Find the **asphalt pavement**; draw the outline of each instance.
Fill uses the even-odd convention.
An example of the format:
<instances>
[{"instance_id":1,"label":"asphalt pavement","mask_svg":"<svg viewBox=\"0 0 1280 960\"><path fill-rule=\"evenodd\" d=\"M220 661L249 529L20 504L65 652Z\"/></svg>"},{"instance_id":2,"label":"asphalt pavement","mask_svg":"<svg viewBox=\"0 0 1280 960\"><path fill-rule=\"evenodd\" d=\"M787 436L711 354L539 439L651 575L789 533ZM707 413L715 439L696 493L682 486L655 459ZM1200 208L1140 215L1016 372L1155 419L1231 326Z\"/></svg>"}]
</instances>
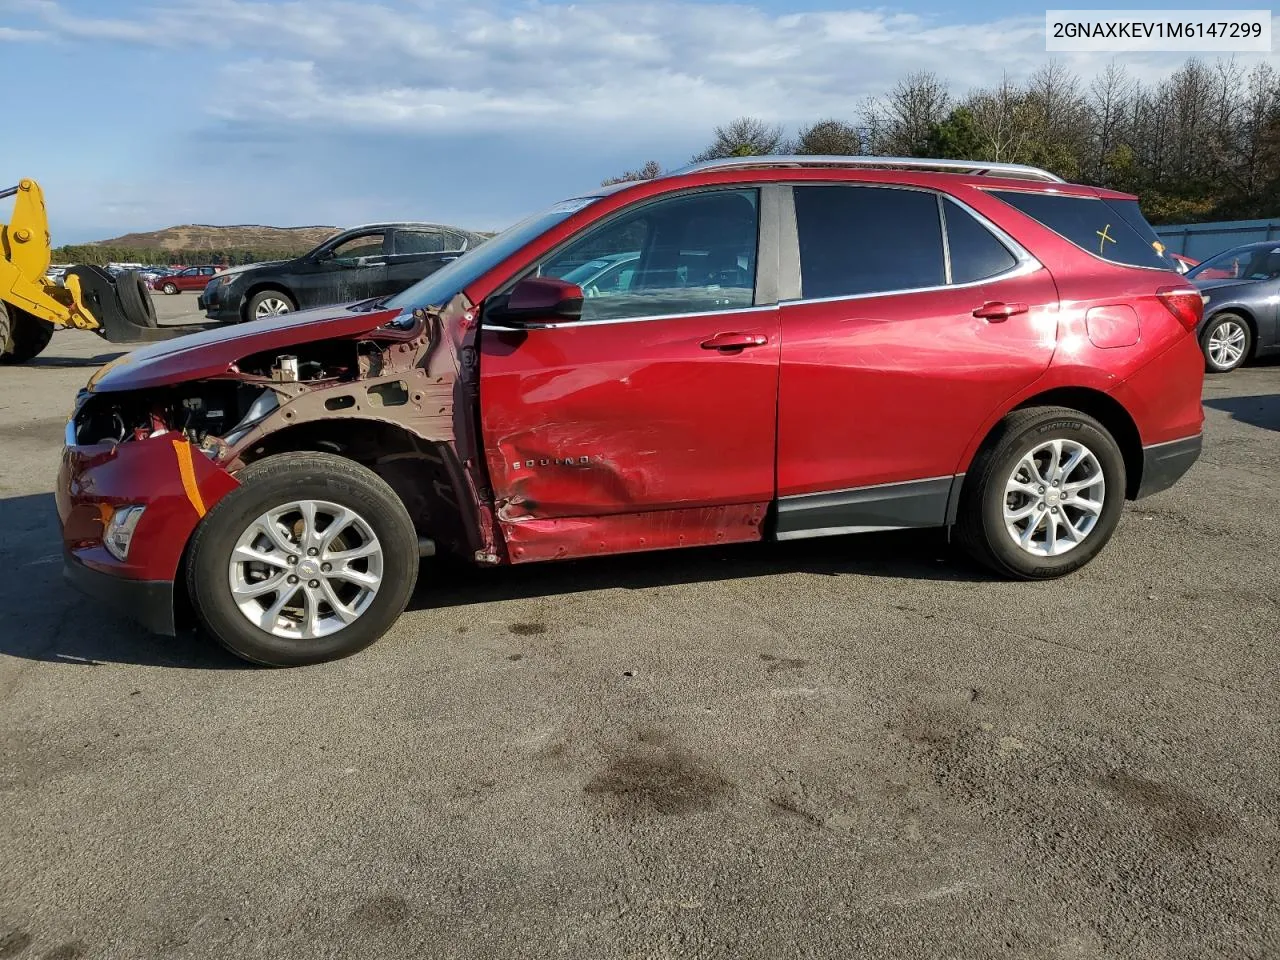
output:
<instances>
[{"instance_id":1,"label":"asphalt pavement","mask_svg":"<svg viewBox=\"0 0 1280 960\"><path fill-rule=\"evenodd\" d=\"M1280 956L1280 700L1277 696L1280 629L1280 364L1254 367L1207 380L1205 455L1176 488L1128 507L1113 542L1091 566L1066 580L1035 584L997 582L956 556L939 533L903 534L655 554L490 572L426 562L412 607L383 641L345 662L294 670L252 670L199 637L154 638L63 587L52 487L65 418L75 391L117 348L90 334L63 332L36 363L0 374L0 958L789 958L1263 958ZM164 317L193 309L195 294L155 298Z\"/></svg>"}]
</instances>

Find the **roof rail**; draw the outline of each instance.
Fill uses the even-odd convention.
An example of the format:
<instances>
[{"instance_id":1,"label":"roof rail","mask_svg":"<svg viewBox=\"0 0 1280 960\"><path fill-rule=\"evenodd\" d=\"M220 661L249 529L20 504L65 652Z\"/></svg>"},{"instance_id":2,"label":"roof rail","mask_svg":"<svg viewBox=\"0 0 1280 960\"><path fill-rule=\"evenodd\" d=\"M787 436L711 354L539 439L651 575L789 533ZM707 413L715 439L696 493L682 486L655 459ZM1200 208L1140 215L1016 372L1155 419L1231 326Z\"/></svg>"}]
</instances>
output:
<instances>
[{"instance_id":1,"label":"roof rail","mask_svg":"<svg viewBox=\"0 0 1280 960\"><path fill-rule=\"evenodd\" d=\"M839 167L905 169L961 173L1062 183L1063 179L1041 168L1022 164L977 161L867 156L804 155L731 157L697 162L670 172L667 176L680 175L719 169Z\"/></svg>"}]
</instances>

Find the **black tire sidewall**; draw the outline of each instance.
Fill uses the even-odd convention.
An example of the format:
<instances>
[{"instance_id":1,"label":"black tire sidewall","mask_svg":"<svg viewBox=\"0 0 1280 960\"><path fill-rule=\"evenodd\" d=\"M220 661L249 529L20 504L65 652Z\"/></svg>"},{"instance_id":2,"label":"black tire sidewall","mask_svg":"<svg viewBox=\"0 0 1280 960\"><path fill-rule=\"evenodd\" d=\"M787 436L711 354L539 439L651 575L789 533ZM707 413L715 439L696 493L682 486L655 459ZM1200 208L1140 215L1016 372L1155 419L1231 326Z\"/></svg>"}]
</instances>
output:
<instances>
[{"instance_id":1,"label":"black tire sidewall","mask_svg":"<svg viewBox=\"0 0 1280 960\"><path fill-rule=\"evenodd\" d=\"M1069 573L1087 564L1108 542L1120 519L1125 501L1126 472L1123 455L1112 437L1090 418L1054 415L1029 425L1003 442L994 453L986 489L981 492L981 521L986 545L997 566L1005 572L1023 579L1048 579ZM1014 544L1005 528L1004 517L1005 485L1016 465L1031 449L1053 439L1067 439L1082 443L1092 451L1101 465L1106 486L1105 502L1097 524L1081 545L1057 557L1038 557L1024 551Z\"/></svg>"},{"instance_id":2,"label":"black tire sidewall","mask_svg":"<svg viewBox=\"0 0 1280 960\"><path fill-rule=\"evenodd\" d=\"M4 303L0 303L0 362L6 362L11 356L13 349L13 324L12 317Z\"/></svg>"},{"instance_id":3,"label":"black tire sidewall","mask_svg":"<svg viewBox=\"0 0 1280 960\"><path fill-rule=\"evenodd\" d=\"M1214 373L1229 373L1242 366L1250 357L1253 344L1253 337L1251 328L1244 318L1237 314L1229 312L1223 312L1212 317L1205 326L1200 338L1200 345L1207 371ZM1233 321L1240 325L1245 332L1245 347L1241 358L1232 366L1224 367L1217 365L1210 357L1208 343L1214 331L1224 322Z\"/></svg>"},{"instance_id":4,"label":"black tire sidewall","mask_svg":"<svg viewBox=\"0 0 1280 960\"><path fill-rule=\"evenodd\" d=\"M178 289L173 283L168 283L163 285L162 290L167 295L174 295L180 292Z\"/></svg>"},{"instance_id":5,"label":"black tire sidewall","mask_svg":"<svg viewBox=\"0 0 1280 960\"><path fill-rule=\"evenodd\" d=\"M51 340L55 329L52 324L17 307L5 307L0 303L0 365L20 365L32 360L46 348Z\"/></svg>"},{"instance_id":6,"label":"black tire sidewall","mask_svg":"<svg viewBox=\"0 0 1280 960\"><path fill-rule=\"evenodd\" d=\"M294 666L337 659L360 651L380 638L402 613L416 582L418 563L417 536L407 512L392 490L373 473L340 458L325 455L283 455L270 460L297 460L297 469L279 470L247 478L204 518L192 543L187 572L188 588L201 624L232 652L249 661L269 666ZM228 562L236 541L252 521L273 506L300 499L328 500L354 510L369 523L383 548L383 582L369 608L357 621L332 635L314 640L293 640L277 637L250 624L232 598L228 576ZM348 469L340 473L326 473L322 460L334 459L369 475L363 478Z\"/></svg>"},{"instance_id":7,"label":"black tire sidewall","mask_svg":"<svg viewBox=\"0 0 1280 960\"><path fill-rule=\"evenodd\" d=\"M129 271L120 275L116 280L117 296L126 318L133 324L155 328L158 324L154 304L150 296L149 288L136 271Z\"/></svg>"}]
</instances>

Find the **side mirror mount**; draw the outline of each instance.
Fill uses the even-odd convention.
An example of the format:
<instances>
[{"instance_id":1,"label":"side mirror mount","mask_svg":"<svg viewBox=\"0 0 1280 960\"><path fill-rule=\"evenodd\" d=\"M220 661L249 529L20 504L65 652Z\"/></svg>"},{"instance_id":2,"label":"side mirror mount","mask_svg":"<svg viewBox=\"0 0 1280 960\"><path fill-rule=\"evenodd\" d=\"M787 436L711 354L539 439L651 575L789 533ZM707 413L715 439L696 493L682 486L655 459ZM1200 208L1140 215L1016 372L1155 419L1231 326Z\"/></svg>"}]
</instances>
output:
<instances>
[{"instance_id":1,"label":"side mirror mount","mask_svg":"<svg viewBox=\"0 0 1280 960\"><path fill-rule=\"evenodd\" d=\"M529 321L555 319L564 320L578 320L581 316L584 294L581 286L556 278L528 277L518 282L508 296L507 301L497 312L495 319L516 324Z\"/></svg>"}]
</instances>

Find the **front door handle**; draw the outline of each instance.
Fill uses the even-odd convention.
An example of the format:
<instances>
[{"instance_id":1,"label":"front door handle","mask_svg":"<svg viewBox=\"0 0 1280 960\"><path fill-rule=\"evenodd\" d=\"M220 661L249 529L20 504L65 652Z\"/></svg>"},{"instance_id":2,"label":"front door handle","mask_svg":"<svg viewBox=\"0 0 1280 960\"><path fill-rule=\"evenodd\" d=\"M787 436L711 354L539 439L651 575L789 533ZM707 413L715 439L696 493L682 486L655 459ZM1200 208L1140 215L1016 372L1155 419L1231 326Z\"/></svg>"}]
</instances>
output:
<instances>
[{"instance_id":1,"label":"front door handle","mask_svg":"<svg viewBox=\"0 0 1280 960\"><path fill-rule=\"evenodd\" d=\"M972 311L974 317L985 319L991 322L1002 322L1015 315L1025 313L1029 310L1027 303L988 301Z\"/></svg>"},{"instance_id":2,"label":"front door handle","mask_svg":"<svg viewBox=\"0 0 1280 960\"><path fill-rule=\"evenodd\" d=\"M737 351L745 348L763 346L768 343L768 337L761 334L750 334L737 332L721 333L701 342L701 347L708 350L731 351Z\"/></svg>"}]
</instances>

